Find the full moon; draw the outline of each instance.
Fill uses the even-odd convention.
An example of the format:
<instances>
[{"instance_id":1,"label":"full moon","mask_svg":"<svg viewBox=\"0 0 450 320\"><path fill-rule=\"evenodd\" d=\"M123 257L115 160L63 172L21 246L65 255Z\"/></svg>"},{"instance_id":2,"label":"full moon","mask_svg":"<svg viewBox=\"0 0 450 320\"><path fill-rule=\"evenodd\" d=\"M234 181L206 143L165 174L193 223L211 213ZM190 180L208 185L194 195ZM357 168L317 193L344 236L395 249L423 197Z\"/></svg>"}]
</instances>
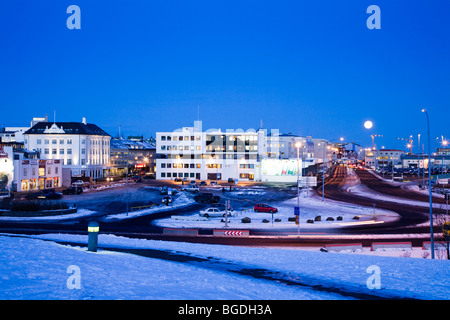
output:
<instances>
[{"instance_id":1,"label":"full moon","mask_svg":"<svg viewBox=\"0 0 450 320\"><path fill-rule=\"evenodd\" d=\"M369 129L373 127L373 125L372 121L368 121L370 120L366 121L364 124L364 127L367 129Z\"/></svg>"}]
</instances>

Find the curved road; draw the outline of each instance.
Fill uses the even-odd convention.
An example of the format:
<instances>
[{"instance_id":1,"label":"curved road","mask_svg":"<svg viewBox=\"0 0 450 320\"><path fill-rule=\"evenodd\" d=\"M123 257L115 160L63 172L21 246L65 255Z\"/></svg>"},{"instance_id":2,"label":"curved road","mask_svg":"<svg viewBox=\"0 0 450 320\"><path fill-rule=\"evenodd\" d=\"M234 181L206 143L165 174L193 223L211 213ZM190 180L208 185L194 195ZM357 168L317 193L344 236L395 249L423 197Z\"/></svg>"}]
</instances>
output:
<instances>
[{"instance_id":1,"label":"curved road","mask_svg":"<svg viewBox=\"0 0 450 320\"><path fill-rule=\"evenodd\" d=\"M156 214L118 221L113 223L102 223L101 231L113 234L134 237L180 241L201 242L235 245L280 246L322 245L333 241L326 238L300 239L293 237L278 237L283 233L264 230L251 230L251 235L257 235L262 237L238 238L211 237L212 230L199 230L200 237L167 236L161 234L161 228L150 226L153 220L177 214L189 214L193 211L199 211L205 205L197 204ZM425 234L429 233L429 226L416 226L429 222L428 209L404 203L398 203L373 199L346 192L345 187L353 179L347 173L347 167L341 166L334 166L331 174L325 181L325 197L333 200L371 207L375 204L376 208L390 210L399 214L400 220L379 224L348 227L337 232L348 234L407 234L418 233ZM75 221L69 221L50 223L27 223L26 225L15 222L3 223L0 227L1 232L36 233L62 232L73 233L86 233L88 221L92 220L92 216L84 218L79 218ZM356 172L361 182L377 192L404 198L422 201L429 198L423 196L386 183L364 170L357 170ZM287 189L277 191L280 193L279 201L286 197L292 197L292 193ZM314 230L328 234L336 234L335 230L325 230ZM415 246L427 239L414 239ZM366 245L370 245L371 239L359 241ZM290 234L296 234L297 229L294 225ZM322 189L320 185L316 191L321 195ZM350 239L338 242L355 242ZM434 208L434 212L444 212ZM248 199L242 199L245 203ZM400 241L397 237L394 241Z\"/></svg>"},{"instance_id":2,"label":"curved road","mask_svg":"<svg viewBox=\"0 0 450 320\"><path fill-rule=\"evenodd\" d=\"M368 232L375 233L398 233L402 234L407 233L427 233L430 231L429 226L416 226L429 222L429 208L422 206L417 206L406 203L381 200L371 198L358 195L346 191L346 186L348 182L347 166L337 166L333 168L332 173L325 183L325 197L331 199L371 207L375 204L376 208L388 210L398 213L400 217L398 221L384 223L375 227L371 227L370 230L365 227L359 227L351 228L354 233ZM407 199L411 199L428 203L428 198L421 194L405 190L398 186L394 186L379 179L367 171L359 169L355 172L362 183L372 189L382 194ZM433 213L445 213L445 210L433 208ZM321 195L323 190L319 187L317 191Z\"/></svg>"}]
</instances>

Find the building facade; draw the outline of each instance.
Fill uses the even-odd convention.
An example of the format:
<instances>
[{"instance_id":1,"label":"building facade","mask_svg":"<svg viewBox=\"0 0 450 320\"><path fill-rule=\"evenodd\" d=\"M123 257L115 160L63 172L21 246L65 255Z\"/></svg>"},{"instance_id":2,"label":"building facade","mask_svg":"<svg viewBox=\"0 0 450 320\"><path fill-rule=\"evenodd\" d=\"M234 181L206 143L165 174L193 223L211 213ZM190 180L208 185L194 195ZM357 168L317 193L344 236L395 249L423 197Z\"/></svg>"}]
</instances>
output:
<instances>
[{"instance_id":1,"label":"building facade","mask_svg":"<svg viewBox=\"0 0 450 320\"><path fill-rule=\"evenodd\" d=\"M166 180L174 179L205 180L224 180L281 182L295 183L298 177L302 177L302 169L306 166L315 163L314 154L314 142L309 138L298 137L291 135L279 135L277 129L268 136L266 130L261 129L244 131L240 129L223 131L219 129L202 130L200 121L196 121L193 127L186 127L170 132L156 132L156 178ZM300 142L302 146L299 150L298 160L296 142Z\"/></svg>"},{"instance_id":2,"label":"building facade","mask_svg":"<svg viewBox=\"0 0 450 320\"><path fill-rule=\"evenodd\" d=\"M23 191L29 191L46 189L51 188L58 188L63 186L63 172L61 160L57 159L53 160L25 159L21 159L19 160L14 160L14 191L20 192Z\"/></svg>"},{"instance_id":3,"label":"building facade","mask_svg":"<svg viewBox=\"0 0 450 320\"><path fill-rule=\"evenodd\" d=\"M246 181L260 180L260 165L261 151L260 147L265 134L261 131L249 130L245 132L241 130L228 130L224 132L219 129L213 129L202 132L201 121L196 121L193 127L186 127L170 132L156 132L156 179L168 179L185 178L194 180L221 180L236 179Z\"/></svg>"},{"instance_id":4,"label":"building facade","mask_svg":"<svg viewBox=\"0 0 450 320\"><path fill-rule=\"evenodd\" d=\"M393 166L399 168L403 166L402 160L402 156L405 152L400 150L394 149L380 149L378 150L371 150L365 152L365 163L366 167L376 168L383 167L391 167Z\"/></svg>"},{"instance_id":5,"label":"building facade","mask_svg":"<svg viewBox=\"0 0 450 320\"><path fill-rule=\"evenodd\" d=\"M87 123L84 117L82 122L37 122L28 130L23 134L25 147L28 150L39 151L41 160L61 160L63 167L71 169L72 177L83 177L102 178L109 169L110 159L110 135L94 124Z\"/></svg>"},{"instance_id":6,"label":"building facade","mask_svg":"<svg viewBox=\"0 0 450 320\"><path fill-rule=\"evenodd\" d=\"M118 139L111 139L110 148L110 167L109 176L123 177L128 175L143 174L155 174L156 166L156 148L154 144L146 142L141 139L124 139L120 138Z\"/></svg>"}]
</instances>

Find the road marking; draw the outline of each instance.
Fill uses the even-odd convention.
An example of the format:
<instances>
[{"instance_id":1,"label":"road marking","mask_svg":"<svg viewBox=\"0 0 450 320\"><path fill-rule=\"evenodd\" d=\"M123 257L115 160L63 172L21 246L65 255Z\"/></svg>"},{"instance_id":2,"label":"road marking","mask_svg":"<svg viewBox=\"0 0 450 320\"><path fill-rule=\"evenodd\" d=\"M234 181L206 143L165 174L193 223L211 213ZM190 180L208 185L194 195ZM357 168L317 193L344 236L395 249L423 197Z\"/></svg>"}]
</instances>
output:
<instances>
[{"instance_id":1,"label":"road marking","mask_svg":"<svg viewBox=\"0 0 450 320\"><path fill-rule=\"evenodd\" d=\"M350 222L344 223L340 223L338 224L342 226L359 225L378 224L384 223L384 221L381 221L369 220L367 221Z\"/></svg>"}]
</instances>

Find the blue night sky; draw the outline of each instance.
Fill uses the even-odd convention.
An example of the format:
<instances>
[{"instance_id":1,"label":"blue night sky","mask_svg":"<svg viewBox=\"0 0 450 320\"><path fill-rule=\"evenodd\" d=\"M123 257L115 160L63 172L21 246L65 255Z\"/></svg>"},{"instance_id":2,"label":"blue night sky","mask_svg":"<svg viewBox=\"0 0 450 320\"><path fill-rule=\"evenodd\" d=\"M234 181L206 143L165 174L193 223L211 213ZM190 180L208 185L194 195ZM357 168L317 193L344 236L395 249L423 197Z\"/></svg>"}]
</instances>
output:
<instances>
[{"instance_id":1,"label":"blue night sky","mask_svg":"<svg viewBox=\"0 0 450 320\"><path fill-rule=\"evenodd\" d=\"M376 138L377 145L405 150L405 142L397 139L413 135L417 150L417 134L426 135L426 116L420 110L426 106L430 117L431 133L434 148L438 136L449 138L450 100L450 2L446 0L436 1L358 0L326 1L237 1L233 0L187 1L158 0L128 1L43 0L39 1L3 1L0 5L0 86L1 126L28 126L32 117L48 114L51 121L55 110L57 121L81 121L82 117L98 125L113 136L117 136L120 124L123 136L134 135L154 136L156 131L170 131L183 126L192 126L199 106L203 128L244 129L258 128L262 119L264 128L333 140L341 137L367 146L371 144L370 134L382 134L384 138ZM68 30L66 8L73 3L81 8L81 30ZM366 25L368 5L377 4L381 10L381 30L369 30ZM371 130L364 129L363 122L369 118L375 124Z\"/></svg>"}]
</instances>

